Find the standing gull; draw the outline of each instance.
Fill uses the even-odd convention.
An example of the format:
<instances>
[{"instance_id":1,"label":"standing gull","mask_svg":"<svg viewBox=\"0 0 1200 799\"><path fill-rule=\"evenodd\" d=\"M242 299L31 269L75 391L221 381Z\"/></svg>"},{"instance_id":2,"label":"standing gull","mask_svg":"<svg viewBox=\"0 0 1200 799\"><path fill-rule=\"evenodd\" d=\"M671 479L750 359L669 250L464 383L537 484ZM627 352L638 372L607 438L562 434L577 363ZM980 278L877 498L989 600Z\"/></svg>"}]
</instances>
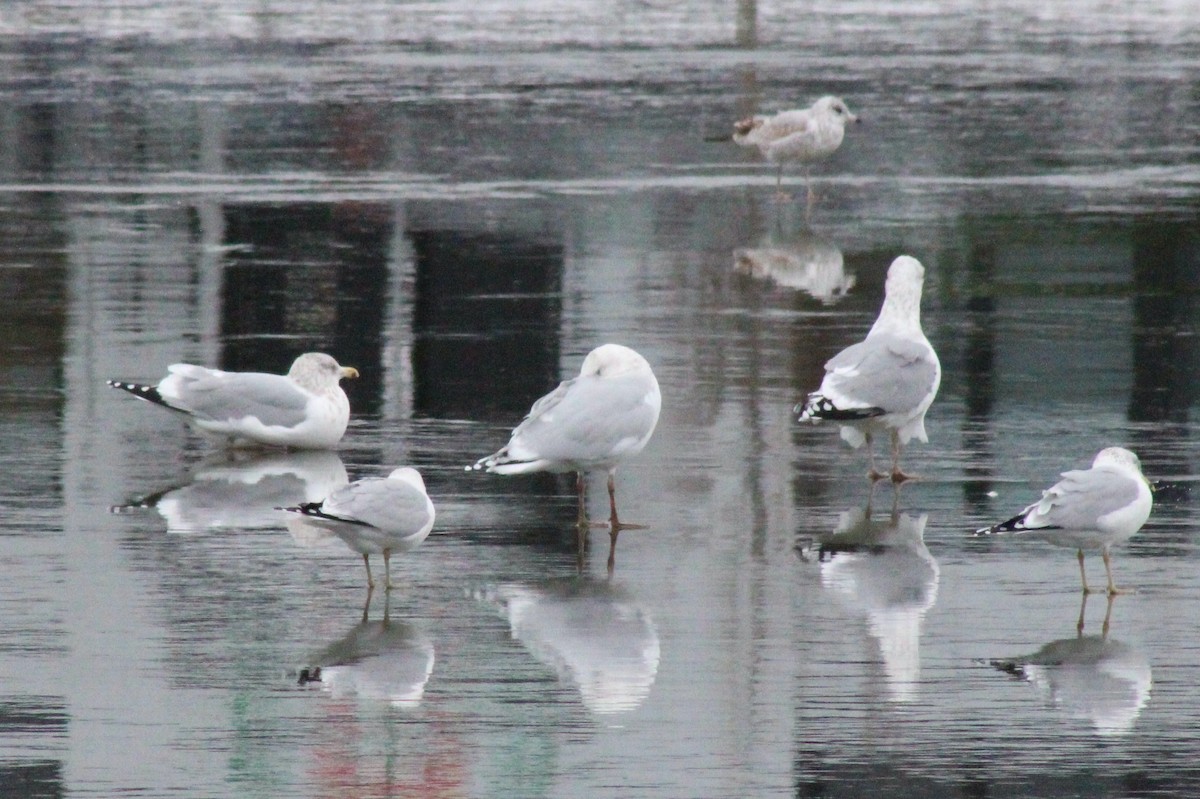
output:
<instances>
[{"instance_id":1,"label":"standing gull","mask_svg":"<svg viewBox=\"0 0 1200 799\"><path fill-rule=\"evenodd\" d=\"M324 353L305 353L294 361L287 375L250 372L227 372L184 363L171 364L168 375L154 386L109 379L108 385L128 392L137 397L181 413L199 430L234 445L251 444L309 449L328 449L336 446L345 432L349 417L349 402L338 382L343 378L358 377L356 368L340 366L334 358Z\"/></svg>"},{"instance_id":2,"label":"standing gull","mask_svg":"<svg viewBox=\"0 0 1200 799\"><path fill-rule=\"evenodd\" d=\"M809 394L806 401L796 407L801 422L836 421L841 427L841 437L854 448L867 444L870 479L876 480L886 476L876 471L872 443L873 433L886 430L890 432L892 457L891 480L902 483L910 477L898 468L902 448L914 437L928 443L923 419L940 386L941 369L938 357L923 332L920 323L920 305L924 273L922 264L911 256L901 255L889 267L885 288L885 298L878 318L864 340L842 351L825 364L826 374L818 390Z\"/></svg>"},{"instance_id":3,"label":"standing gull","mask_svg":"<svg viewBox=\"0 0 1200 799\"><path fill-rule=\"evenodd\" d=\"M852 113L839 97L823 96L807 109L783 111L773 116L756 115L736 122L734 126L733 142L745 147L756 147L766 160L777 165L777 191L781 190L782 172L786 162L804 163L808 205L811 210L813 198L810 181L811 163L829 156L838 149L843 140L846 123L858 123L858 117Z\"/></svg>"},{"instance_id":4,"label":"standing gull","mask_svg":"<svg viewBox=\"0 0 1200 799\"><path fill-rule=\"evenodd\" d=\"M393 586L390 579L390 559L392 554L411 550L424 541L431 531L435 517L434 505L428 496L421 475L410 466L394 469L386 478L366 478L355 481L335 491L322 501L278 509L301 515L297 523L335 534L349 547L362 555L367 574L368 588L373 589L375 584L368 559L371 554L382 554L385 567L385 587L389 592Z\"/></svg>"},{"instance_id":5,"label":"standing gull","mask_svg":"<svg viewBox=\"0 0 1200 799\"><path fill-rule=\"evenodd\" d=\"M564 381L553 391L537 401L503 448L469 467L507 475L542 471L559 472L576 471L580 526L587 524L584 479L586 471L607 470L611 529L614 535L621 526L616 509L614 475L618 462L640 452L649 440L657 424L661 407L660 388L648 362L632 349L612 343L597 347L586 356L577 377Z\"/></svg>"},{"instance_id":6,"label":"standing gull","mask_svg":"<svg viewBox=\"0 0 1200 799\"><path fill-rule=\"evenodd\" d=\"M1108 595L1123 593L1114 583L1111 567L1110 547L1131 538L1147 522L1153 503L1150 487L1142 472L1139 459L1133 452L1117 446L1100 450L1090 469L1062 472L1062 480L1044 492L1041 499L1005 522L978 530L977 535L1003 534L1010 533L1038 538L1058 545L1076 548L1083 592L1089 593L1084 566L1084 549L1099 547L1106 571Z\"/></svg>"}]
</instances>

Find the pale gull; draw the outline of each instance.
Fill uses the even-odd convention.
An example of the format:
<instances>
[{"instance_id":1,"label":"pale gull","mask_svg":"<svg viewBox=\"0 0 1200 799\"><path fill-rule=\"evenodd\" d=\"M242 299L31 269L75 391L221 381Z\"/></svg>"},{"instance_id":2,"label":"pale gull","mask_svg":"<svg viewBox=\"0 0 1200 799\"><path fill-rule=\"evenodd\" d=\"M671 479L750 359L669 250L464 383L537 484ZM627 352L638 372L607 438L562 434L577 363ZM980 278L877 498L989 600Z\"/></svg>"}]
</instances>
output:
<instances>
[{"instance_id":1,"label":"pale gull","mask_svg":"<svg viewBox=\"0 0 1200 799\"><path fill-rule=\"evenodd\" d=\"M660 389L651 367L642 356L630 348L610 343L597 347L586 356L577 377L564 381L553 391L537 401L503 448L469 467L505 475L544 471L555 472L576 472L580 526L587 524L584 481L584 473L595 470L607 470L610 505L610 525L614 534L622 526L618 519L615 495L614 472L621 461L640 452L649 440L657 424L661 407Z\"/></svg>"},{"instance_id":2,"label":"pale gull","mask_svg":"<svg viewBox=\"0 0 1200 799\"><path fill-rule=\"evenodd\" d=\"M375 584L369 561L370 554L382 554L385 567L385 588L390 591L393 587L390 577L390 559L393 554L413 549L426 539L434 524L435 510L419 472L409 466L393 470L386 478L366 478L355 481L335 491L322 501L279 509L300 515L290 523L332 532L352 550L361 554L366 568L368 588L373 588Z\"/></svg>"},{"instance_id":3,"label":"pale gull","mask_svg":"<svg viewBox=\"0 0 1200 799\"><path fill-rule=\"evenodd\" d=\"M1035 538L1077 550L1083 593L1089 593L1084 566L1084 550L1099 548L1105 566L1109 596L1123 591L1115 585L1112 574L1110 550L1112 545L1127 540L1140 530L1149 517L1153 502L1150 487L1142 472L1139 459L1132 451L1118 447L1108 447L1097 454L1090 469L1062 472L1062 480L1043 492L1042 498L1005 522L978 530L976 535L1011 534Z\"/></svg>"},{"instance_id":4,"label":"pale gull","mask_svg":"<svg viewBox=\"0 0 1200 799\"><path fill-rule=\"evenodd\" d=\"M780 190L784 164L790 162L805 164L805 178L809 207L813 203L810 179L810 164L827 157L839 148L843 140L846 124L859 122L857 118L839 97L825 96L818 99L810 108L784 111L773 116L755 115L736 122L734 126L733 141L744 147L756 147L767 161L777 165L777 190Z\"/></svg>"},{"instance_id":5,"label":"pale gull","mask_svg":"<svg viewBox=\"0 0 1200 799\"><path fill-rule=\"evenodd\" d=\"M179 362L168 367L169 374L154 386L110 379L108 385L128 392L137 397L184 414L190 423L204 433L233 445L263 445L307 449L329 449L337 445L346 430L349 417L349 401L338 382L343 378L358 377L357 369L340 366L333 357L323 353L307 353L297 357L287 375L250 372L228 372Z\"/></svg>"},{"instance_id":6,"label":"pale gull","mask_svg":"<svg viewBox=\"0 0 1200 799\"><path fill-rule=\"evenodd\" d=\"M809 394L806 401L796 407L801 422L834 421L840 425L842 438L854 448L867 444L870 478L874 480L883 477L875 468L872 438L876 432L888 431L891 439L892 465L891 478L898 483L910 478L898 467L902 448L914 437L923 442L928 441L924 423L925 414L936 396L941 380L941 368L937 355L920 327L920 307L925 268L916 259L903 255L895 259L888 270L884 300L879 316L864 341L843 350L825 364L826 374L818 390Z\"/></svg>"}]
</instances>

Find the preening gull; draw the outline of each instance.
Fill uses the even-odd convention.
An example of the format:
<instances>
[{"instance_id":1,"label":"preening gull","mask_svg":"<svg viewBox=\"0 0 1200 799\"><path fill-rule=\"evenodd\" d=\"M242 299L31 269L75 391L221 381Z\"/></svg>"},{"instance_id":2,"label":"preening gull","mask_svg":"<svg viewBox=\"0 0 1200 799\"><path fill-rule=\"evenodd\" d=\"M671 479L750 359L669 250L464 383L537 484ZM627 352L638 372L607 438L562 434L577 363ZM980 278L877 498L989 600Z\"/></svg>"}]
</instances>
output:
<instances>
[{"instance_id":1,"label":"preening gull","mask_svg":"<svg viewBox=\"0 0 1200 799\"><path fill-rule=\"evenodd\" d=\"M812 191L809 183L811 163L829 156L839 148L843 140L846 123L858 123L858 117L852 113L839 97L825 96L818 99L810 108L784 111L773 116L755 115L736 122L734 126L733 141L744 147L756 147L766 160L777 165L777 190L780 189L784 164L791 162L804 164L809 206L812 202Z\"/></svg>"},{"instance_id":2,"label":"preening gull","mask_svg":"<svg viewBox=\"0 0 1200 799\"><path fill-rule=\"evenodd\" d=\"M236 445L251 444L309 449L328 449L336 446L345 432L349 417L349 402L339 383L340 379L358 377L357 369L340 366L333 357L323 353L307 353L296 358L287 375L250 372L228 372L185 363L171 364L168 375L154 386L110 379L108 385L128 392L137 397L184 414L190 423L203 432Z\"/></svg>"},{"instance_id":3,"label":"preening gull","mask_svg":"<svg viewBox=\"0 0 1200 799\"><path fill-rule=\"evenodd\" d=\"M870 467L869 474L873 481L884 476L876 471L872 443L873 433L886 430L891 434L892 480L899 483L910 478L898 467L902 449L913 437L928 442L923 418L938 392L941 376L940 362L920 325L920 305L924 273L922 264L911 256L901 255L889 267L885 288L885 298L878 318L864 340L842 351L825 364L826 374L818 390L809 394L806 402L796 406L800 422L830 420L841 425L841 437L854 448L867 444Z\"/></svg>"},{"instance_id":4,"label":"preening gull","mask_svg":"<svg viewBox=\"0 0 1200 799\"><path fill-rule=\"evenodd\" d=\"M553 391L537 401L503 448L469 467L505 475L544 471L577 473L580 525L587 524L583 477L587 471L607 469L612 531L616 532L621 525L618 519L615 497L614 472L621 461L640 452L649 440L657 424L661 407L659 386L648 361L629 347L609 343L595 348L585 358L578 376L563 382Z\"/></svg>"},{"instance_id":5,"label":"preening gull","mask_svg":"<svg viewBox=\"0 0 1200 799\"><path fill-rule=\"evenodd\" d=\"M374 477L357 480L337 490L322 501L278 509L298 514L295 523L328 531L341 538L346 545L363 556L369 589L375 586L369 562L370 554L382 554L385 567L385 588L390 591L393 587L390 578L390 559L393 554L413 549L426 539L434 524L435 510L419 472L411 467L402 467L394 470L385 478Z\"/></svg>"},{"instance_id":6,"label":"preening gull","mask_svg":"<svg viewBox=\"0 0 1200 799\"><path fill-rule=\"evenodd\" d=\"M1097 454L1090 469L1062 472L1062 480L1043 492L1042 498L1006 521L977 531L976 535L1009 534L1034 537L1054 544L1076 548L1083 592L1089 593L1084 566L1084 549L1100 549L1107 576L1107 593L1111 595L1123 592L1114 583L1111 566L1110 546L1128 539L1138 532L1148 519L1153 502L1150 486L1142 473L1139 459L1132 451L1118 447L1108 447Z\"/></svg>"}]
</instances>

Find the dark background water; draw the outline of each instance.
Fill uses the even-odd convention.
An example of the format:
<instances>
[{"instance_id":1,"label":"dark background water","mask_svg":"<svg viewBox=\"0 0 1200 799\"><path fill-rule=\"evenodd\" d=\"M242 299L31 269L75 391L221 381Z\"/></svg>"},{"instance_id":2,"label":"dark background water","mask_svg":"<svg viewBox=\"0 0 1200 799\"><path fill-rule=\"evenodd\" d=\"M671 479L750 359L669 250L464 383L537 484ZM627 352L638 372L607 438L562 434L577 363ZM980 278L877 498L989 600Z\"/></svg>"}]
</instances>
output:
<instances>
[{"instance_id":1,"label":"dark background water","mask_svg":"<svg viewBox=\"0 0 1200 799\"><path fill-rule=\"evenodd\" d=\"M473 4L154 2L116 6L24 1L0 10L0 463L0 792L7 795L704 796L1101 796L1190 795L1200 786L1194 449L1200 247L1200 25L1191 4L877 4ZM603 530L579 568L569 479L468 474L462 467L497 448L531 403L610 339L642 351L661 381L665 410L650 447L616 475L624 516L649 527L622 534L611 579ZM905 462L925 479L869 496L862 455L843 446L832 428L798 428L790 411L834 352L861 337L877 313L887 264L905 252L927 265L923 324L945 368L941 392ZM357 367L351 427L337 453L224 457L169 416L104 387L104 378L157 378L178 359L237 369L284 370L296 354L317 348ZM1159 490L1150 524L1115 556L1116 578L1137 594L1087 602L1083 641L1074 554L1039 543L970 539L969 530L1019 509L1066 469L1114 443L1135 449ZM439 511L433 537L392 567L403 587L368 604L357 556L292 536L273 508L403 463L420 467ZM864 119L830 161L814 168L817 208L774 201L773 170L733 146L705 141L744 113L802 105L836 92ZM1023 681L988 665L1055 643L1058 665ZM299 668L325 665L323 683L297 686Z\"/></svg>"}]
</instances>

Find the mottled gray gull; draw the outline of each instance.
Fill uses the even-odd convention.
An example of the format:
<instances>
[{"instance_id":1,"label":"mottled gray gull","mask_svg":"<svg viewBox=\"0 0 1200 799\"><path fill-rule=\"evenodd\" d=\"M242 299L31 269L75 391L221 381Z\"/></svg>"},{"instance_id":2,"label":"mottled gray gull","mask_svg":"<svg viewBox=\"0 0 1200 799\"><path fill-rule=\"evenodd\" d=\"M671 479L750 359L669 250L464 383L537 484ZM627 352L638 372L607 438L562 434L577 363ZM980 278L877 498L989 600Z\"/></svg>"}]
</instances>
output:
<instances>
[{"instance_id":1,"label":"mottled gray gull","mask_svg":"<svg viewBox=\"0 0 1200 799\"><path fill-rule=\"evenodd\" d=\"M773 116L755 115L736 122L734 126L733 141L744 147L756 147L766 160L777 165L777 191L780 190L784 163L800 163L805 165L805 179L809 205L813 202L810 182L810 164L829 156L839 148L843 140L846 123L858 123L858 117L852 113L839 97L825 96L818 99L810 108L784 111Z\"/></svg>"}]
</instances>

